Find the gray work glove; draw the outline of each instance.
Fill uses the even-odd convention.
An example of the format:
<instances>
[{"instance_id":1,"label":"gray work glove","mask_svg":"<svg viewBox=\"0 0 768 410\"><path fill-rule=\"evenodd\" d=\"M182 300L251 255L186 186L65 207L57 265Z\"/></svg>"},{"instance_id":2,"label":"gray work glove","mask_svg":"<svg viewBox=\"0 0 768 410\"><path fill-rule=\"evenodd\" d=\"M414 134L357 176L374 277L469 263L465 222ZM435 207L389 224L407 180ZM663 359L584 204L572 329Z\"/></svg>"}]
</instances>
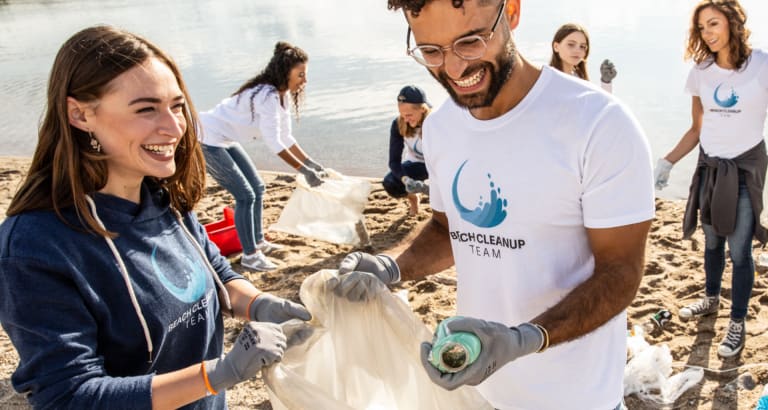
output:
<instances>
[{"instance_id":1,"label":"gray work glove","mask_svg":"<svg viewBox=\"0 0 768 410\"><path fill-rule=\"evenodd\" d=\"M316 187L322 184L323 182L321 175L316 171L304 165L302 165L297 171L302 174L305 178L310 187Z\"/></svg>"},{"instance_id":2,"label":"gray work glove","mask_svg":"<svg viewBox=\"0 0 768 410\"><path fill-rule=\"evenodd\" d=\"M408 176L403 176L402 181L405 186L406 193L412 194L423 193L428 193L429 189L428 185L422 181L411 178Z\"/></svg>"},{"instance_id":3,"label":"gray work glove","mask_svg":"<svg viewBox=\"0 0 768 410\"><path fill-rule=\"evenodd\" d=\"M374 255L357 251L349 254L341 261L338 271L337 283L331 285L336 295L354 302L365 301L369 300L377 283L391 284L400 281L400 271L395 261L390 257L384 254Z\"/></svg>"},{"instance_id":4,"label":"gray work glove","mask_svg":"<svg viewBox=\"0 0 768 410\"><path fill-rule=\"evenodd\" d=\"M263 367L273 364L281 359L286 348L286 338L279 325L270 323L250 322L245 325L229 353L220 358L205 361L205 367L211 387L218 392L231 387L256 375Z\"/></svg>"},{"instance_id":5,"label":"gray work glove","mask_svg":"<svg viewBox=\"0 0 768 410\"><path fill-rule=\"evenodd\" d=\"M317 172L320 177L322 178L326 178L328 177L328 173L323 166L311 159L311 158L307 157L303 163L303 165Z\"/></svg>"},{"instance_id":6,"label":"gray work glove","mask_svg":"<svg viewBox=\"0 0 768 410\"><path fill-rule=\"evenodd\" d=\"M277 323L281 323L291 319L297 318L306 321L311 320L311 315L304 306L268 293L262 293L251 303L249 311L249 319L253 321Z\"/></svg>"},{"instance_id":7,"label":"gray work glove","mask_svg":"<svg viewBox=\"0 0 768 410\"><path fill-rule=\"evenodd\" d=\"M602 63L600 67L601 78L601 82L608 84L610 84L617 74L614 64L610 60L606 59Z\"/></svg>"},{"instance_id":8,"label":"gray work glove","mask_svg":"<svg viewBox=\"0 0 768 410\"><path fill-rule=\"evenodd\" d=\"M674 164L664 158L660 158L657 163L654 175L655 179L655 187L660 190L667 186L671 170Z\"/></svg>"},{"instance_id":9,"label":"gray work glove","mask_svg":"<svg viewBox=\"0 0 768 410\"><path fill-rule=\"evenodd\" d=\"M463 385L478 385L496 371L508 363L522 356L536 352L543 346L544 336L541 330L532 324L524 323L516 327L509 328L502 324L469 317L458 317L446 324L449 333L462 332L468 332L477 336L481 342L481 350L477 359L459 372L453 373L443 373L429 362L432 347L431 343L425 342L421 343L421 358L422 364L431 380L436 384L448 390L453 390Z\"/></svg>"}]
</instances>

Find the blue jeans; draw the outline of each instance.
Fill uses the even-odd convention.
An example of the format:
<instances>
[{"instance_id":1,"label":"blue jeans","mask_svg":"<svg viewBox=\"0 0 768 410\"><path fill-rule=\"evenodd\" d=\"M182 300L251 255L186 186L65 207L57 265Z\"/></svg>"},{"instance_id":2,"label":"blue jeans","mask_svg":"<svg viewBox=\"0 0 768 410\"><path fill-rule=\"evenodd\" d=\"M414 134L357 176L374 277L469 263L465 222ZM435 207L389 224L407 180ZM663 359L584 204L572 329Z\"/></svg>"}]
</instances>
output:
<instances>
[{"instance_id":1,"label":"blue jeans","mask_svg":"<svg viewBox=\"0 0 768 410\"><path fill-rule=\"evenodd\" d=\"M706 277L706 296L720 296L722 276L725 266L725 245L727 241L733 266L732 281L732 305L730 317L739 320L745 318L754 280L754 263L752 255L752 240L754 232L754 216L748 191L746 185L740 180L739 187L735 231L726 237L716 235L712 225L702 224L705 237L704 265Z\"/></svg>"},{"instance_id":2,"label":"blue jeans","mask_svg":"<svg viewBox=\"0 0 768 410\"><path fill-rule=\"evenodd\" d=\"M201 143L205 158L207 171L220 185L232 194L235 199L235 227L245 254L250 254L256 252L256 244L264 239L262 228L263 197L265 190L265 185L252 161L241 145L237 143L226 148L210 146Z\"/></svg>"},{"instance_id":3,"label":"blue jeans","mask_svg":"<svg viewBox=\"0 0 768 410\"><path fill-rule=\"evenodd\" d=\"M401 180L390 172L383 179L382 184L387 193L391 196L397 198L403 197L407 195L405 187ZM416 180L423 181L428 179L428 175L425 163L421 162L415 162L407 161L402 163L402 168L405 175Z\"/></svg>"}]
</instances>

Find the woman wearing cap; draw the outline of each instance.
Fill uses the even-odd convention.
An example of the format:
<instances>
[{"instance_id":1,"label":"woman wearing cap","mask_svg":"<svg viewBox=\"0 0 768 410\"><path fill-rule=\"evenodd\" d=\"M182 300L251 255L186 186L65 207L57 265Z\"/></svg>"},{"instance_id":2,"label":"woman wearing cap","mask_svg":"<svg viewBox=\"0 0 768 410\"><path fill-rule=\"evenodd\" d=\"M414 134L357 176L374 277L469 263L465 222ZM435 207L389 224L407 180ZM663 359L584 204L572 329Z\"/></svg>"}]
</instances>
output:
<instances>
[{"instance_id":1,"label":"woman wearing cap","mask_svg":"<svg viewBox=\"0 0 768 410\"><path fill-rule=\"evenodd\" d=\"M303 98L307 72L308 55L300 48L281 41L275 45L273 56L265 68L256 76L248 80L231 96L226 98L210 111L199 113L203 131L200 136L206 161L207 170L215 180L235 197L235 227L244 251L240 264L246 268L258 271L274 270L277 266L264 255L282 247L265 240L262 228L263 195L265 191L265 185L252 161L239 142L260 136L266 143L269 150L276 154L290 166L303 175L310 186L320 185L326 173L321 165L311 159L299 145L292 134L289 107L291 102L298 120L300 103Z\"/></svg>"},{"instance_id":2,"label":"woman wearing cap","mask_svg":"<svg viewBox=\"0 0 768 410\"><path fill-rule=\"evenodd\" d=\"M416 215L419 211L420 193L428 193L428 187L424 182L428 177L421 146L422 142L421 133L421 127L430 110L424 91L412 84L401 88L397 98L399 115L393 122L390 130L389 159L388 163L390 171L385 177L382 183L389 195L396 198L407 197L409 202L409 215Z\"/></svg>"}]
</instances>

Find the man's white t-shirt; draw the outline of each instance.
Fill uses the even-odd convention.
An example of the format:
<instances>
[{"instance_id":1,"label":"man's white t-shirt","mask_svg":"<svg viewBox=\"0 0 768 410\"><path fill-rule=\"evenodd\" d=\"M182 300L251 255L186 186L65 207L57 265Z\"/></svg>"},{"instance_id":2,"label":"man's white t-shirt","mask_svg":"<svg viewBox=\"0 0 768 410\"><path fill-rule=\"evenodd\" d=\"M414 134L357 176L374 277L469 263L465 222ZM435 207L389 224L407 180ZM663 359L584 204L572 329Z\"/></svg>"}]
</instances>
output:
<instances>
[{"instance_id":1,"label":"man's white t-shirt","mask_svg":"<svg viewBox=\"0 0 768 410\"><path fill-rule=\"evenodd\" d=\"M430 201L432 208L447 215L458 280L457 313L514 326L529 321L552 306L593 274L594 263L585 228L610 228L641 222L654 218L654 195L650 147L636 120L619 101L590 84L545 66L535 85L517 106L497 119L481 121L449 100L427 118L424 127L424 152L430 179ZM477 387L487 400L497 409L611 409L621 402L623 374L626 357L626 312L622 312L597 330L581 338L510 362Z\"/></svg>"},{"instance_id":2,"label":"man's white t-shirt","mask_svg":"<svg viewBox=\"0 0 768 410\"><path fill-rule=\"evenodd\" d=\"M701 146L706 154L710 156L728 159L734 158L755 146L763 139L763 132L768 104L768 53L754 48L743 70L730 70L721 68L709 60L695 66L690 70L686 85L686 91L692 95L700 97L704 111L700 140Z\"/></svg>"},{"instance_id":3,"label":"man's white t-shirt","mask_svg":"<svg viewBox=\"0 0 768 410\"><path fill-rule=\"evenodd\" d=\"M275 154L287 149L297 143L292 134L290 112L288 108L280 103L280 94L272 85L259 85L253 88L245 90L239 94L225 98L215 107L209 111L201 112L199 116L203 129L201 134L200 141L208 146L226 147L235 142L244 142L251 138L261 137L271 152Z\"/></svg>"}]
</instances>

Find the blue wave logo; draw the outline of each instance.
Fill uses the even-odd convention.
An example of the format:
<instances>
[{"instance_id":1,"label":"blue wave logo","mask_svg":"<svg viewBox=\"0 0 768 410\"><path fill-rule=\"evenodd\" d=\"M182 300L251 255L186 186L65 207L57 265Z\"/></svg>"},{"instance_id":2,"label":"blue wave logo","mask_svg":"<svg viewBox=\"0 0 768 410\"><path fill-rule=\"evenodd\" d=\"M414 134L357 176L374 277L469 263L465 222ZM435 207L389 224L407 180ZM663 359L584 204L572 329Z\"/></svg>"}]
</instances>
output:
<instances>
[{"instance_id":1,"label":"blue wave logo","mask_svg":"<svg viewBox=\"0 0 768 410\"><path fill-rule=\"evenodd\" d=\"M478 204L472 211L461 204L458 193L459 177L467 161L464 161L458 170L454 178L452 188L452 197L454 204L462 219L478 227L485 228L489 228L497 226L506 218L507 214L505 209L507 205L507 200L501 197L501 189L495 186L490 174L488 174L490 191L488 200L484 201L482 195L479 199Z\"/></svg>"},{"instance_id":2,"label":"blue wave logo","mask_svg":"<svg viewBox=\"0 0 768 410\"><path fill-rule=\"evenodd\" d=\"M178 286L171 281L164 273L157 263L156 259L157 245L152 250L151 262L156 275L165 288L179 300L188 303L195 303L203 296L206 286L206 275L205 270L199 261L193 261L189 258L186 258L189 270L183 272L184 278L186 282L184 287Z\"/></svg>"},{"instance_id":3,"label":"blue wave logo","mask_svg":"<svg viewBox=\"0 0 768 410\"><path fill-rule=\"evenodd\" d=\"M420 140L420 138L417 138L413 144L412 149L417 155L423 157L423 152L418 148Z\"/></svg>"},{"instance_id":4,"label":"blue wave logo","mask_svg":"<svg viewBox=\"0 0 768 410\"><path fill-rule=\"evenodd\" d=\"M735 92L731 86L731 92L730 96L726 99L722 100L718 98L719 89L723 84L719 84L714 91L714 102L721 107L726 108L730 108L734 106L738 103L739 97Z\"/></svg>"}]
</instances>

